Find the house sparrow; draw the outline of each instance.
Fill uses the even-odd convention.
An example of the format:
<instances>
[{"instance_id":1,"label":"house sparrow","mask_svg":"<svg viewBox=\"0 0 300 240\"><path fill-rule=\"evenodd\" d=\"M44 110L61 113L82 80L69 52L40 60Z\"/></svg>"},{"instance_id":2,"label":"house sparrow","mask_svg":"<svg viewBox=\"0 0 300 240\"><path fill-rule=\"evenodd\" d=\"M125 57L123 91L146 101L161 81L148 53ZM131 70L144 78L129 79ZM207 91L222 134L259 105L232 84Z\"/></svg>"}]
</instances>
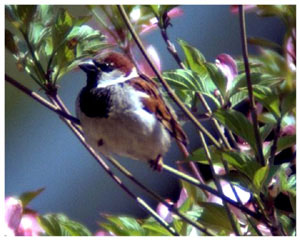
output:
<instances>
[{"instance_id":1,"label":"house sparrow","mask_svg":"<svg viewBox=\"0 0 300 240\"><path fill-rule=\"evenodd\" d=\"M104 56L99 60L89 60L78 65L87 75L87 84L80 92L76 102L76 113L81 123L86 141L97 151L107 156L114 154L144 161L148 161L155 170L162 171L162 156L168 151L172 137L186 146L188 142L186 135L176 120L176 117L172 109L166 103L159 92L158 87L154 81L145 75L138 74L137 70L133 64L128 58L121 54L116 52L110 52Z\"/></svg>"}]
</instances>

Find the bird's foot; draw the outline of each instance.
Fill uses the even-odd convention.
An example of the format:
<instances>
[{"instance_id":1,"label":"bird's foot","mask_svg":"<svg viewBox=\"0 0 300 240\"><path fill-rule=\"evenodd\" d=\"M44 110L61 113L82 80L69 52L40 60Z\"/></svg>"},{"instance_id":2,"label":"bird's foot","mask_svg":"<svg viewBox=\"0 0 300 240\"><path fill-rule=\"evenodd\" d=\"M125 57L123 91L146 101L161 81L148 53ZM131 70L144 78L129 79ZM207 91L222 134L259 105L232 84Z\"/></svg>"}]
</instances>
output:
<instances>
[{"instance_id":1,"label":"bird's foot","mask_svg":"<svg viewBox=\"0 0 300 240\"><path fill-rule=\"evenodd\" d=\"M149 163L151 168L155 171L162 172L163 168L163 159L161 155L158 155L156 159L154 160L150 160Z\"/></svg>"}]
</instances>

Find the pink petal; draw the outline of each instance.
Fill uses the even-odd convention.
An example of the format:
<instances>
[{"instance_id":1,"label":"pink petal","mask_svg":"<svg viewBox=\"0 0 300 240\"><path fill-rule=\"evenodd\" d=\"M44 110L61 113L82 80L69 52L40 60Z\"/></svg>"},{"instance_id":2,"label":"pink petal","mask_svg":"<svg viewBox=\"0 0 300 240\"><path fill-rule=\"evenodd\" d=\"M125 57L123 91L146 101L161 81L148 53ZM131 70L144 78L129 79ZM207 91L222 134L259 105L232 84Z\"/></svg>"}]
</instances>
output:
<instances>
[{"instance_id":1,"label":"pink petal","mask_svg":"<svg viewBox=\"0 0 300 240\"><path fill-rule=\"evenodd\" d=\"M287 125L289 126L285 126L282 130L281 129L280 136L284 136L295 135L296 133L296 126L294 125Z\"/></svg>"},{"instance_id":2,"label":"pink petal","mask_svg":"<svg viewBox=\"0 0 300 240\"><path fill-rule=\"evenodd\" d=\"M293 71L296 71L296 48L294 44L294 40L292 39L296 39L296 32L294 28L292 31L292 36L289 37L286 43L286 47L285 45L286 51L286 57L288 64L289 68Z\"/></svg>"},{"instance_id":3,"label":"pink petal","mask_svg":"<svg viewBox=\"0 0 300 240\"><path fill-rule=\"evenodd\" d=\"M156 18L152 18L151 17L150 22L149 24L143 24L141 27L140 35L141 34L148 33L158 28L157 22L158 22Z\"/></svg>"},{"instance_id":4,"label":"pink petal","mask_svg":"<svg viewBox=\"0 0 300 240\"><path fill-rule=\"evenodd\" d=\"M171 18L178 17L183 15L183 10L181 8L177 7L176 7L172 9L168 12L168 16Z\"/></svg>"},{"instance_id":5,"label":"pink petal","mask_svg":"<svg viewBox=\"0 0 300 240\"><path fill-rule=\"evenodd\" d=\"M264 225L264 224L261 223L257 225L258 230L264 235L262 236L272 236L272 234L269 228Z\"/></svg>"},{"instance_id":6,"label":"pink petal","mask_svg":"<svg viewBox=\"0 0 300 240\"><path fill-rule=\"evenodd\" d=\"M115 235L108 232L101 230L100 230L98 231L93 235L96 236L113 236Z\"/></svg>"},{"instance_id":7,"label":"pink petal","mask_svg":"<svg viewBox=\"0 0 300 240\"><path fill-rule=\"evenodd\" d=\"M224 195L236 202L237 202L237 200L232 189L230 185L227 181L221 180L221 184ZM238 196L242 203L242 204L246 204L249 200L251 196L251 193L237 186L233 186ZM223 204L222 199L216 196L212 195L208 198L210 202L214 202L219 204L221 205Z\"/></svg>"},{"instance_id":8,"label":"pink petal","mask_svg":"<svg viewBox=\"0 0 300 240\"><path fill-rule=\"evenodd\" d=\"M148 33L149 32L154 30L158 28L157 21L156 17L149 19L149 24L143 24L142 27L142 31L141 29L140 34ZM183 10L181 8L177 7L175 7L168 12L168 16L171 18L179 17L179 16L183 15Z\"/></svg>"},{"instance_id":9,"label":"pink petal","mask_svg":"<svg viewBox=\"0 0 300 240\"><path fill-rule=\"evenodd\" d=\"M227 79L227 85L226 89L228 90L231 87L233 79L237 76L238 72L237 65L235 61L230 55L226 54L222 54L218 55L215 61L216 65L222 72L226 77Z\"/></svg>"},{"instance_id":10,"label":"pink petal","mask_svg":"<svg viewBox=\"0 0 300 240\"><path fill-rule=\"evenodd\" d=\"M188 194L186 189L185 188L181 188L183 189L181 190L179 198L177 202L176 201L176 206L177 208L181 207L184 202L185 202L188 197Z\"/></svg>"},{"instance_id":11,"label":"pink petal","mask_svg":"<svg viewBox=\"0 0 300 240\"><path fill-rule=\"evenodd\" d=\"M167 206L162 203L159 203L156 209L156 211L161 218L165 220L165 221L169 223L172 222L173 218L172 216L172 212L170 212ZM170 203L172 203L169 199L165 200Z\"/></svg>"},{"instance_id":12,"label":"pink petal","mask_svg":"<svg viewBox=\"0 0 300 240\"><path fill-rule=\"evenodd\" d=\"M250 12L256 10L257 8L257 6L255 5L244 5L244 9L246 12ZM231 13L236 14L239 12L239 5L231 5L230 8Z\"/></svg>"},{"instance_id":13,"label":"pink petal","mask_svg":"<svg viewBox=\"0 0 300 240\"><path fill-rule=\"evenodd\" d=\"M17 235L22 236L38 236L42 233L44 233L44 231L39 224L37 219L38 215L35 213L26 213L28 214L24 214L21 220L19 227L17 231Z\"/></svg>"},{"instance_id":14,"label":"pink petal","mask_svg":"<svg viewBox=\"0 0 300 240\"><path fill-rule=\"evenodd\" d=\"M137 58L135 62L138 64L138 68L140 71L141 72L149 76L150 77L154 77L155 75L155 74L152 69L149 65L147 61L142 57L141 56L141 60ZM159 56L155 48L151 45L149 45L146 49L148 53L155 65L158 69L160 72L161 70L161 65Z\"/></svg>"},{"instance_id":15,"label":"pink petal","mask_svg":"<svg viewBox=\"0 0 300 240\"><path fill-rule=\"evenodd\" d=\"M5 222L7 226L7 228L13 230L11 231L15 231L18 227L20 223L22 215L23 210L21 201L17 199L12 197L9 197L5 199Z\"/></svg>"}]
</instances>

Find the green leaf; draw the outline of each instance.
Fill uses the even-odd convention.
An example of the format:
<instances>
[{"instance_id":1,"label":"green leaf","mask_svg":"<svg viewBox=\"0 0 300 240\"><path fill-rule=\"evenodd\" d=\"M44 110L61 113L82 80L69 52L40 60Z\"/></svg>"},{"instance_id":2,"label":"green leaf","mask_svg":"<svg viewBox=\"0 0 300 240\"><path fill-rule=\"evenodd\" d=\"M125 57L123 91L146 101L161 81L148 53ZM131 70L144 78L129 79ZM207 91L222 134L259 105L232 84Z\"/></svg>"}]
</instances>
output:
<instances>
[{"instance_id":1,"label":"green leaf","mask_svg":"<svg viewBox=\"0 0 300 240\"><path fill-rule=\"evenodd\" d=\"M220 150L218 149L214 146L209 146L209 151L211 155L211 159L213 160L213 164L221 164L223 158L229 165L229 166L234 168L238 170L248 177L248 179L253 179L255 173L260 167L260 166L257 162L254 157L242 152L233 151L225 150ZM203 164L209 164L203 147L193 152L188 158L188 160L195 161L199 162Z\"/></svg>"},{"instance_id":2,"label":"green leaf","mask_svg":"<svg viewBox=\"0 0 300 240\"><path fill-rule=\"evenodd\" d=\"M280 111L279 107L280 103L279 99L278 94L273 92L271 89L271 88L264 86L253 86L253 93L255 97L256 100L258 101L266 108L277 118L279 118L281 114Z\"/></svg>"},{"instance_id":3,"label":"green leaf","mask_svg":"<svg viewBox=\"0 0 300 240\"><path fill-rule=\"evenodd\" d=\"M66 38L72 29L74 18L69 14L67 10L61 9L59 9L54 26L53 25L52 31L53 45L56 47L58 47Z\"/></svg>"},{"instance_id":4,"label":"green leaf","mask_svg":"<svg viewBox=\"0 0 300 240\"><path fill-rule=\"evenodd\" d=\"M38 20L42 23L44 23L44 25L48 25L49 24L54 20L54 16L55 16L53 12L54 12L54 10L53 6L49 5L38 5L37 14L37 20Z\"/></svg>"},{"instance_id":5,"label":"green leaf","mask_svg":"<svg viewBox=\"0 0 300 240\"><path fill-rule=\"evenodd\" d=\"M252 85L258 85L271 87L279 84L282 80L281 78L275 77L271 75L267 74L257 73L259 72L255 72L251 73L250 77ZM247 89L247 83L246 74L244 73L242 73L235 78L233 82L233 86L230 91L230 97L234 96L233 95L238 93L242 89Z\"/></svg>"},{"instance_id":6,"label":"green leaf","mask_svg":"<svg viewBox=\"0 0 300 240\"><path fill-rule=\"evenodd\" d=\"M224 99L226 96L226 91L227 79L222 72L215 64L209 63L208 62L204 64L207 69L211 79L214 83L215 85L218 89L223 97Z\"/></svg>"},{"instance_id":7,"label":"green leaf","mask_svg":"<svg viewBox=\"0 0 300 240\"><path fill-rule=\"evenodd\" d=\"M288 236L292 236L293 232L294 231L296 226L295 225L291 219L287 216L281 213L279 213L279 218L278 218L280 223L281 223L282 226L285 231L286 233L287 231Z\"/></svg>"},{"instance_id":8,"label":"green leaf","mask_svg":"<svg viewBox=\"0 0 300 240\"><path fill-rule=\"evenodd\" d=\"M124 216L118 216L102 215L112 224L100 224L101 226L106 228L108 230L113 232L117 235L128 236L141 236L145 235L145 231L144 230L141 226L136 219L130 217Z\"/></svg>"},{"instance_id":9,"label":"green leaf","mask_svg":"<svg viewBox=\"0 0 300 240\"><path fill-rule=\"evenodd\" d=\"M71 220L66 216L63 214L45 214L47 215L37 217L40 224L45 231L49 236L92 236L91 232L84 226L81 224L77 222Z\"/></svg>"},{"instance_id":10,"label":"green leaf","mask_svg":"<svg viewBox=\"0 0 300 240\"><path fill-rule=\"evenodd\" d=\"M290 92L288 95L283 98L281 106L282 106L282 115L286 115L284 114L291 112L296 106L296 89L293 90L295 91Z\"/></svg>"},{"instance_id":11,"label":"green leaf","mask_svg":"<svg viewBox=\"0 0 300 240\"><path fill-rule=\"evenodd\" d=\"M180 180L180 181L182 188L185 188L188 194L188 198L184 205L182 206L183 210L183 212L189 208L195 203L198 201L204 201L206 198L206 196L203 191L199 188L187 182ZM191 204L191 206L187 206L190 204Z\"/></svg>"},{"instance_id":12,"label":"green leaf","mask_svg":"<svg viewBox=\"0 0 300 240\"><path fill-rule=\"evenodd\" d=\"M267 123L269 124L266 124L258 130L260 130L260 133L262 141L264 141L268 136L271 132L275 126L275 124L271 123Z\"/></svg>"},{"instance_id":13,"label":"green leaf","mask_svg":"<svg viewBox=\"0 0 300 240\"><path fill-rule=\"evenodd\" d=\"M43 192L45 188L41 188L35 191L24 192L19 198L21 200L23 208L25 208L29 203L30 202L42 192Z\"/></svg>"},{"instance_id":14,"label":"green leaf","mask_svg":"<svg viewBox=\"0 0 300 240\"><path fill-rule=\"evenodd\" d=\"M187 65L188 68L198 73L202 71L201 67L206 61L204 55L196 48L188 44L188 43L181 39L179 39L178 42L182 49L183 49L185 56L185 61Z\"/></svg>"},{"instance_id":15,"label":"green leaf","mask_svg":"<svg viewBox=\"0 0 300 240\"><path fill-rule=\"evenodd\" d=\"M278 139L277 148L277 152L280 152L285 149L293 146L296 145L296 135L288 135L290 136L285 136Z\"/></svg>"},{"instance_id":16,"label":"green leaf","mask_svg":"<svg viewBox=\"0 0 300 240\"><path fill-rule=\"evenodd\" d=\"M173 221L173 225L176 231L177 232L182 236L186 236L186 230L187 224L184 222L180 220L174 219Z\"/></svg>"},{"instance_id":17,"label":"green leaf","mask_svg":"<svg viewBox=\"0 0 300 240\"><path fill-rule=\"evenodd\" d=\"M172 9L178 6L179 5L160 5L159 9L160 15L161 16L162 16L168 12Z\"/></svg>"},{"instance_id":18,"label":"green leaf","mask_svg":"<svg viewBox=\"0 0 300 240\"><path fill-rule=\"evenodd\" d=\"M274 116L274 115L268 112L265 112L263 113L259 115L258 114L258 119L259 121L264 123L267 124L276 124L277 122L277 121Z\"/></svg>"},{"instance_id":19,"label":"green leaf","mask_svg":"<svg viewBox=\"0 0 300 240\"><path fill-rule=\"evenodd\" d=\"M17 54L19 53L19 49L14 39L14 37L12 33L7 29L5 29L5 47L13 54Z\"/></svg>"},{"instance_id":20,"label":"green leaf","mask_svg":"<svg viewBox=\"0 0 300 240\"><path fill-rule=\"evenodd\" d=\"M149 233L146 235L151 236L173 236L170 232L158 223L156 222L147 222L142 225L143 229L144 229Z\"/></svg>"},{"instance_id":21,"label":"green leaf","mask_svg":"<svg viewBox=\"0 0 300 240\"><path fill-rule=\"evenodd\" d=\"M17 5L16 7L15 5L17 15L18 15L20 22L20 28L26 33L28 32L30 23L33 19L34 15L36 11L37 5Z\"/></svg>"},{"instance_id":22,"label":"green leaf","mask_svg":"<svg viewBox=\"0 0 300 240\"><path fill-rule=\"evenodd\" d=\"M270 49L261 48L260 50L261 54L259 56L251 57L250 56L250 61L251 61L256 64L260 64L260 67L256 69L259 73L263 73L276 78L286 78L287 74L287 67L285 58L277 52Z\"/></svg>"},{"instance_id":23,"label":"green leaf","mask_svg":"<svg viewBox=\"0 0 300 240\"><path fill-rule=\"evenodd\" d=\"M254 130L253 126L247 118L241 113L232 109L228 109L226 110L222 109L218 109L213 115L215 116L218 121L219 121L225 126L232 131L232 132L241 137L250 144L251 148L257 151L256 146L256 140L254 134Z\"/></svg>"},{"instance_id":24,"label":"green leaf","mask_svg":"<svg viewBox=\"0 0 300 240\"><path fill-rule=\"evenodd\" d=\"M253 179L255 173L260 167L260 165L259 165L254 157L242 152L232 151L224 151L222 154L223 159L228 162L231 166L243 173L250 179Z\"/></svg>"},{"instance_id":25,"label":"green leaf","mask_svg":"<svg viewBox=\"0 0 300 240\"><path fill-rule=\"evenodd\" d=\"M260 191L261 191L261 190L264 185L266 179L268 175L269 167L270 166L264 166L257 170L254 176L253 183L257 190Z\"/></svg>"},{"instance_id":26,"label":"green leaf","mask_svg":"<svg viewBox=\"0 0 300 240\"><path fill-rule=\"evenodd\" d=\"M172 71L168 71L163 73L163 76L168 82L171 86L173 88L176 90L183 90L188 92L184 93L187 95L187 94L191 95L189 100L192 100L195 92L200 92L211 99L217 106L219 106L219 102L218 101L211 92L214 87L213 83L210 79L207 72L206 68L203 66L201 66L201 72L199 68L199 72L201 73L197 73L193 71L189 70L177 69Z\"/></svg>"},{"instance_id":27,"label":"green leaf","mask_svg":"<svg viewBox=\"0 0 300 240\"><path fill-rule=\"evenodd\" d=\"M221 231L223 230L227 232L228 233L233 231L232 228L231 224L224 206L219 205L219 204L207 202L199 202L199 206L203 209L202 210L201 216L196 220L198 221L205 226L212 229L217 231Z\"/></svg>"},{"instance_id":28,"label":"green leaf","mask_svg":"<svg viewBox=\"0 0 300 240\"><path fill-rule=\"evenodd\" d=\"M255 45L266 48L270 48L277 51L280 50L282 50L282 47L278 44L267 39L255 37L248 37L248 39L247 40L249 44Z\"/></svg>"},{"instance_id":29,"label":"green leaf","mask_svg":"<svg viewBox=\"0 0 300 240\"><path fill-rule=\"evenodd\" d=\"M151 8L153 12L156 17L160 17L159 9L159 5L150 5Z\"/></svg>"},{"instance_id":30,"label":"green leaf","mask_svg":"<svg viewBox=\"0 0 300 240\"><path fill-rule=\"evenodd\" d=\"M232 96L230 98L231 107L233 108L243 101L248 98L248 92L244 91L239 91L241 92L238 92Z\"/></svg>"},{"instance_id":31,"label":"green leaf","mask_svg":"<svg viewBox=\"0 0 300 240\"><path fill-rule=\"evenodd\" d=\"M100 33L99 31L94 29L87 25L83 25L79 26L74 26L70 32L67 36L66 40L72 40L70 39L76 38L77 41L80 41L84 39L92 39L96 37L100 38Z\"/></svg>"}]
</instances>

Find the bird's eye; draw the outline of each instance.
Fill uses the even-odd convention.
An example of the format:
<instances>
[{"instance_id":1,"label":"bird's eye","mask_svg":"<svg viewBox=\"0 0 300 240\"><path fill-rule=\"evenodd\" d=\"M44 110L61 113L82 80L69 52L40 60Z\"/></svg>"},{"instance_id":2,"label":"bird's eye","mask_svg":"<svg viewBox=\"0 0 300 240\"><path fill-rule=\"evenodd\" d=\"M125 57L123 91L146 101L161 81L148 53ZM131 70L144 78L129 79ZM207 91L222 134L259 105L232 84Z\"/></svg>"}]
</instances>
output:
<instances>
[{"instance_id":1,"label":"bird's eye","mask_svg":"<svg viewBox=\"0 0 300 240\"><path fill-rule=\"evenodd\" d=\"M111 72L114 68L112 64L110 63L102 63L104 64L100 64L100 67L103 72Z\"/></svg>"},{"instance_id":2,"label":"bird's eye","mask_svg":"<svg viewBox=\"0 0 300 240\"><path fill-rule=\"evenodd\" d=\"M94 63L96 67L97 67L99 71L108 72L110 72L114 70L115 69L114 64L115 63L107 62L99 62L94 60Z\"/></svg>"}]
</instances>

